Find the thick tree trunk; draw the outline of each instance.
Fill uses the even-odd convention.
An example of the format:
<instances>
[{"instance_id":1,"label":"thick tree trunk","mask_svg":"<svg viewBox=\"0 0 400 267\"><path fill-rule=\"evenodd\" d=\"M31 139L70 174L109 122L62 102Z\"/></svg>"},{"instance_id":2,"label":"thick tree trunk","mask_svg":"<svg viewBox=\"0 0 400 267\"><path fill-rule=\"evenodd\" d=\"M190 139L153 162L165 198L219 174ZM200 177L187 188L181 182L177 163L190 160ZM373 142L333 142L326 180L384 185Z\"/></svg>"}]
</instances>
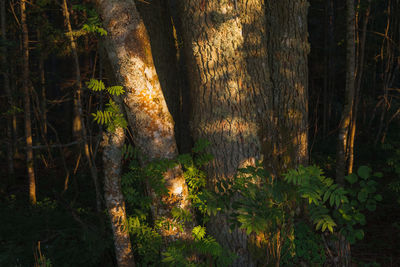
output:
<instances>
[{"instance_id":1,"label":"thick tree trunk","mask_svg":"<svg viewBox=\"0 0 400 267\"><path fill-rule=\"evenodd\" d=\"M121 188L121 176L122 154L122 147L124 143L125 135L123 129L119 127L113 133L109 132L103 134L103 166L105 171L104 182L104 195L113 233L117 261L119 267L133 267L135 264L127 226L127 221L125 209L125 204Z\"/></svg>"},{"instance_id":2,"label":"thick tree trunk","mask_svg":"<svg viewBox=\"0 0 400 267\"><path fill-rule=\"evenodd\" d=\"M180 8L186 52L189 63L191 89L193 97L193 131L195 139L206 138L211 142L210 152L216 157L208 167L210 186L215 188L215 183L224 179L230 179L235 175L237 168L252 164L264 154L264 164L276 176L288 168L307 163L307 54L309 50L307 40L307 9L308 5L306 1L266 1L265 6L263 1L200 1L183 1ZM234 266L252 266L257 263L250 258L249 241L244 233L238 230L230 234L225 216L221 215L212 220L212 233L223 245L240 255Z\"/></svg>"},{"instance_id":3,"label":"thick tree trunk","mask_svg":"<svg viewBox=\"0 0 400 267\"><path fill-rule=\"evenodd\" d=\"M3 85L7 98L7 106L8 110L7 119L7 155L8 177L8 182L13 184L14 176L14 151L13 124L12 126L13 121L12 117L15 116L13 110L14 106L13 99L10 88L9 71L7 55L7 48L5 44L1 48L2 57L1 55L1 72L3 76ZM8 40L7 39L6 24L6 9L5 4L6 0L1 0L0 12L1 20L1 36L4 41Z\"/></svg>"},{"instance_id":4,"label":"thick tree trunk","mask_svg":"<svg viewBox=\"0 0 400 267\"><path fill-rule=\"evenodd\" d=\"M308 165L308 65L307 57L309 52L307 18L309 3L305 0L266 1L266 11L268 38L268 62L272 85L272 98L271 115L266 125L266 135L265 152L267 167L273 175L279 175L291 168L296 168L299 164Z\"/></svg>"},{"instance_id":5,"label":"thick tree trunk","mask_svg":"<svg viewBox=\"0 0 400 267\"><path fill-rule=\"evenodd\" d=\"M161 158L171 159L177 156L177 148L174 133L174 122L165 101L154 65L148 35L143 22L140 17L133 0L97 0L98 12L102 17L104 26L108 33L105 47L110 61L117 78L117 82L125 87L126 93L122 96L129 124L133 132L133 140L135 144L150 160ZM180 166L163 174L170 195L162 199L154 198L154 216L158 219L172 220L171 208L178 207L190 211L190 202L188 198L188 191ZM178 238L190 238L192 225L186 225L181 233L177 228L161 230L161 234L169 241Z\"/></svg>"},{"instance_id":6,"label":"thick tree trunk","mask_svg":"<svg viewBox=\"0 0 400 267\"><path fill-rule=\"evenodd\" d=\"M31 116L30 103L30 90L29 63L29 41L28 28L26 20L26 0L21 0L20 4L21 20L22 34L23 56L23 61L22 78L23 82L24 104L24 116L26 148L26 153L27 171L29 182L29 199L31 204L36 205L36 183L34 169L34 162L32 144Z\"/></svg>"},{"instance_id":7,"label":"thick tree trunk","mask_svg":"<svg viewBox=\"0 0 400 267\"><path fill-rule=\"evenodd\" d=\"M255 164L255 160L261 160L261 128L259 124L264 118L270 98L267 97L269 86L268 71L266 65L265 17L263 1L208 1L199 0L195 1L181 1L180 12L182 22L185 51L187 57L193 109L193 120L192 129L195 139L206 138L211 144L209 151L215 157L208 167L209 186L214 189L219 181L232 179L236 173L238 168ZM233 266L255 266L255 261L251 259L246 234L241 230L237 229L230 233L227 221L228 214L222 214L212 218L210 228L211 234L225 247L238 254L238 258Z\"/></svg>"},{"instance_id":8,"label":"thick tree trunk","mask_svg":"<svg viewBox=\"0 0 400 267\"><path fill-rule=\"evenodd\" d=\"M67 35L68 35L74 60L75 68L76 89L74 93L74 107L73 130L73 134L76 139L82 140L83 144L83 151L85 155L88 162L90 173L94 184L96 196L96 207L98 212L102 211L101 210L101 196L100 187L98 179L98 171L89 146L87 132L83 118L83 112L81 99L82 93L82 88L81 73L80 68L79 59L76 42L72 33L72 29L68 7L66 0L63 0L62 6L64 15L65 23L67 27L68 31Z\"/></svg>"}]
</instances>

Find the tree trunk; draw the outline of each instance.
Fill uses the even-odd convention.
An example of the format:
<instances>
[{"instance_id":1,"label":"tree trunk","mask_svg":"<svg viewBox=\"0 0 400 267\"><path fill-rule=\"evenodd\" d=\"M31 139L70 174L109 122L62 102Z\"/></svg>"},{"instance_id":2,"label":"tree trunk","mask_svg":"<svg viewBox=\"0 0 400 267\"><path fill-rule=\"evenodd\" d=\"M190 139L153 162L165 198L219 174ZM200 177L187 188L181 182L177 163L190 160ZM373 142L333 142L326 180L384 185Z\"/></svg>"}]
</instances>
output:
<instances>
[{"instance_id":1,"label":"tree trunk","mask_svg":"<svg viewBox=\"0 0 400 267\"><path fill-rule=\"evenodd\" d=\"M232 179L239 167L254 164L264 153L264 164L277 177L284 169L307 163L307 57L308 50L307 35L307 1L286 1L282 4L267 0L264 7L264 1L181 1L182 25L186 51L189 64L189 71L193 102L193 132L195 139L206 138L211 142L210 151L215 157L208 167L209 183L213 189L218 181L225 179ZM230 233L224 214L212 219L212 233L220 243L240 256L233 266L253 266L257 263L250 258L249 241L240 229ZM296 21L287 19L296 17ZM284 10L290 6L289 12ZM266 41L265 36L271 36Z\"/></svg>"},{"instance_id":2,"label":"tree trunk","mask_svg":"<svg viewBox=\"0 0 400 267\"><path fill-rule=\"evenodd\" d=\"M98 13L102 16L104 26L108 33L105 47L110 61L118 82L125 87L126 92L123 96L123 101L129 124L133 132L133 140L135 144L150 160L164 158L171 159L177 156L177 148L174 133L174 122L168 110L160 85L154 65L147 31L140 17L133 0L97 0ZM190 210L190 202L188 198L188 191L180 166L168 171L163 175L170 195L161 199L154 197L154 207L153 214L156 219L165 219L172 222L172 208L179 207L186 210ZM169 241L179 238L190 238L192 225L185 225L183 232L176 228L170 229L162 229L161 234Z\"/></svg>"},{"instance_id":3,"label":"tree trunk","mask_svg":"<svg viewBox=\"0 0 400 267\"><path fill-rule=\"evenodd\" d=\"M350 127L349 148L349 153L348 172L349 174L353 172L354 158L354 148L356 128L357 116L358 106L360 95L364 67L365 49L366 41L367 29L370 13L371 4L371 0L368 0L368 7L366 11L361 32L361 39L357 38L358 39L357 46L357 63L355 73L355 98L353 110L353 114L351 123ZM356 26L358 30L358 25L356 25ZM357 34L358 37L358 31Z\"/></svg>"},{"instance_id":4,"label":"tree trunk","mask_svg":"<svg viewBox=\"0 0 400 267\"><path fill-rule=\"evenodd\" d=\"M344 108L342 114L339 129L337 148L336 167L336 181L340 184L344 184L344 180L347 158L347 144L349 133L349 127L353 114L353 110L355 91L355 19L354 0L347 0L346 4L347 6L347 33L346 38L347 42L346 61L346 77L345 100Z\"/></svg>"},{"instance_id":5,"label":"tree trunk","mask_svg":"<svg viewBox=\"0 0 400 267\"><path fill-rule=\"evenodd\" d=\"M36 185L34 169L34 162L32 144L31 118L30 101L30 90L29 63L29 41L28 28L26 20L26 0L21 0L20 5L22 34L23 56L23 61L22 78L23 82L24 104L24 116L26 148L26 153L27 171L29 182L29 199L31 204L36 205Z\"/></svg>"},{"instance_id":6,"label":"tree trunk","mask_svg":"<svg viewBox=\"0 0 400 267\"><path fill-rule=\"evenodd\" d=\"M123 128L118 127L114 132L103 133L103 166L105 171L104 180L104 196L111 223L114 239L117 262L119 267L131 267L135 266L133 254L127 224L126 226L127 221L125 209L125 204L121 188L121 176L122 154L122 147L124 143L125 136Z\"/></svg>"},{"instance_id":7,"label":"tree trunk","mask_svg":"<svg viewBox=\"0 0 400 267\"><path fill-rule=\"evenodd\" d=\"M266 110L269 105L268 90L270 88L266 63L265 17L263 1L208 1L199 0L195 1L181 1L180 12L182 19L184 46L188 62L189 80L191 89L193 112L192 131L195 139L206 138L211 144L208 151L215 157L208 167L208 181L211 188L217 190L215 185L222 180L231 180L239 167L254 165L256 160L261 160L261 131L260 122L265 119ZM211 234L225 247L239 255L233 266L255 266L256 262L250 258L248 239L244 231L237 229L231 232L227 221L228 214L221 214L211 219L210 227Z\"/></svg>"},{"instance_id":8,"label":"tree trunk","mask_svg":"<svg viewBox=\"0 0 400 267\"><path fill-rule=\"evenodd\" d=\"M346 38L347 42L346 53L346 77L345 98L345 102L340 124L338 137L336 161L336 182L339 184L344 185L344 180L346 168L346 164L348 157L348 150L347 152L350 126L351 121L354 115L353 112L355 92L355 17L354 0L346 0L347 16L347 27ZM337 266L350 266L351 262L351 254L350 245L346 239L339 233L337 242L338 250Z\"/></svg>"},{"instance_id":9,"label":"tree trunk","mask_svg":"<svg viewBox=\"0 0 400 267\"><path fill-rule=\"evenodd\" d=\"M307 18L309 3L305 0L266 1L266 11L268 38L268 62L271 75L272 89L272 115L266 125L266 140L265 149L267 167L273 175L279 175L291 168L296 168L299 164L308 165L308 62L307 57L309 52Z\"/></svg>"},{"instance_id":10,"label":"tree trunk","mask_svg":"<svg viewBox=\"0 0 400 267\"><path fill-rule=\"evenodd\" d=\"M45 57L43 49L43 41L41 37L41 33L40 29L37 29L37 36L40 47L39 50L40 55L39 56L39 63L40 81L41 89L40 94L41 98L40 105L40 109L42 132L44 138L47 138L47 102L46 93L45 74L44 63Z\"/></svg>"},{"instance_id":11,"label":"tree trunk","mask_svg":"<svg viewBox=\"0 0 400 267\"><path fill-rule=\"evenodd\" d=\"M76 42L72 33L72 29L69 12L66 0L63 0L63 4L62 6L64 15L65 23L67 27L68 31L68 35L74 60L75 68L76 89L74 93L74 110L73 129L73 133L74 137L78 139L83 141L83 150L87 159L92 179L94 184L96 196L96 207L98 212L102 211L101 210L101 197L100 186L98 180L98 171L89 146L87 132L83 118L83 112L81 99L82 93L82 85L80 68L79 59Z\"/></svg>"},{"instance_id":12,"label":"tree trunk","mask_svg":"<svg viewBox=\"0 0 400 267\"><path fill-rule=\"evenodd\" d=\"M8 108L7 117L7 155L8 177L8 183L13 183L14 177L14 147L15 145L13 141L13 121L12 117L15 116L13 111L14 107L13 99L10 88L9 72L7 52L7 46L3 45L1 48L2 57L1 63L2 67L1 71L3 76L3 85L7 98L7 110ZM0 12L1 20L1 36L4 41L7 41L6 22L6 11L5 4L6 0L1 0Z\"/></svg>"}]
</instances>

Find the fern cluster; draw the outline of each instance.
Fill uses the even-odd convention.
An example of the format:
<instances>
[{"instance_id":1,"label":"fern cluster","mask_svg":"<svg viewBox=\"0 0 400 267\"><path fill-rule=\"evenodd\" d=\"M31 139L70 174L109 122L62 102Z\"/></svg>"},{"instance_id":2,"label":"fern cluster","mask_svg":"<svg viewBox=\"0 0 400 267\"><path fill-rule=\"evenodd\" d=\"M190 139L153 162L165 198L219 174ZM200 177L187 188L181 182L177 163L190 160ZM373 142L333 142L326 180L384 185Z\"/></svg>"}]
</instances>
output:
<instances>
[{"instance_id":1,"label":"fern cluster","mask_svg":"<svg viewBox=\"0 0 400 267\"><path fill-rule=\"evenodd\" d=\"M98 110L92 114L94 121L101 125L106 125L108 132L114 132L116 128L120 127L125 129L127 126L127 122L117 103L110 98L108 103L106 104L106 108L104 111ZM87 87L91 90L95 92L106 90L110 96L119 96L125 92L122 86L112 86L106 88L103 82L99 80L94 79L90 79L87 83Z\"/></svg>"}]
</instances>

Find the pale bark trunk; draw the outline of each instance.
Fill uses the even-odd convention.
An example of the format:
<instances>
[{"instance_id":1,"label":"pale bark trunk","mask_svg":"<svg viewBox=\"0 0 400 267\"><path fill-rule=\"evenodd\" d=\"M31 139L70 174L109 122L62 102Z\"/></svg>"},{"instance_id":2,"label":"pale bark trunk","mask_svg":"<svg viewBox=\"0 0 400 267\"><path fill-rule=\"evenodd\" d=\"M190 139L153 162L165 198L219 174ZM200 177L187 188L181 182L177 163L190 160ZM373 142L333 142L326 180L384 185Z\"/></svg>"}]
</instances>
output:
<instances>
[{"instance_id":1,"label":"pale bark trunk","mask_svg":"<svg viewBox=\"0 0 400 267\"><path fill-rule=\"evenodd\" d=\"M217 190L215 186L219 181L232 179L236 173L238 168L255 164L255 160L261 160L261 131L260 122L265 119L269 99L266 95L270 87L267 66L267 56L265 36L265 13L263 1L208 1L199 0L195 1L181 1L180 9L191 90L193 111L193 120L192 129L195 139L206 138L211 144L208 150L215 157L208 166L209 186L213 189ZM250 258L249 241L246 235L242 230L236 229L231 232L227 220L228 214L221 214L211 219L210 232L224 247L228 248L239 256L232 266L256 266L256 261Z\"/></svg>"},{"instance_id":2,"label":"pale bark trunk","mask_svg":"<svg viewBox=\"0 0 400 267\"><path fill-rule=\"evenodd\" d=\"M349 135L349 127L353 114L353 110L355 91L355 17L354 0L347 0L346 4L347 6L347 33L346 38L347 42L346 63L346 77L345 100L344 108L342 114L339 129L337 148L336 165L336 181L340 184L344 184L344 180L347 158L347 143Z\"/></svg>"},{"instance_id":3,"label":"pale bark trunk","mask_svg":"<svg viewBox=\"0 0 400 267\"><path fill-rule=\"evenodd\" d=\"M12 112L13 115L9 114L7 116L7 155L8 177L8 182L12 183L14 179L14 149L15 143L14 145L13 130L13 116L15 116L13 110L14 106L13 99L10 88L9 71L8 63L7 48L4 44L1 49L2 56L1 59L2 59L1 63L2 67L1 71L3 76L3 85L7 98L7 106L8 110ZM5 4L6 0L1 0L1 9L0 13L1 19L1 36L4 41L8 40L7 39L6 24L6 11Z\"/></svg>"},{"instance_id":4,"label":"pale bark trunk","mask_svg":"<svg viewBox=\"0 0 400 267\"><path fill-rule=\"evenodd\" d=\"M24 103L24 117L26 148L26 155L27 171L29 182L29 199L31 204L36 205L36 185L34 169L34 162L32 146L31 114L30 105L30 89L29 64L29 40L28 29L26 19L26 0L21 0L20 4L21 20L22 34L23 56L23 62L22 77L23 81Z\"/></svg>"},{"instance_id":5,"label":"pale bark trunk","mask_svg":"<svg viewBox=\"0 0 400 267\"><path fill-rule=\"evenodd\" d=\"M80 68L79 59L76 42L72 33L72 29L68 7L67 0L63 0L62 6L66 25L68 31L68 35L74 60L75 68L76 89L74 93L74 108L73 129L73 133L74 137L83 141L83 151L85 155L88 162L90 173L94 184L96 196L96 207L98 212L102 211L101 210L101 197L100 186L98 180L98 171L89 146L87 132L84 122L83 118L83 114L81 98L82 94L82 88L81 73Z\"/></svg>"},{"instance_id":6,"label":"pale bark trunk","mask_svg":"<svg viewBox=\"0 0 400 267\"><path fill-rule=\"evenodd\" d=\"M121 188L121 176L122 154L122 147L124 143L125 136L123 128L118 127L114 132L103 133L103 165L105 173L104 178L104 195L107 208L111 223L111 227L113 232L117 262L119 267L133 267L135 264L127 225L127 221L125 209L125 204Z\"/></svg>"},{"instance_id":7,"label":"pale bark trunk","mask_svg":"<svg viewBox=\"0 0 400 267\"><path fill-rule=\"evenodd\" d=\"M126 93L122 96L129 124L133 132L133 140L135 144L150 160L162 158L172 159L178 155L174 132L174 122L166 104L154 66L150 44L146 29L140 17L133 0L97 0L98 12L102 17L104 26L108 33L105 47L112 67L117 77L117 82L125 87ZM190 211L190 202L188 198L188 191L180 166L163 174L170 195L161 199L155 197L153 214L156 219L172 220L171 210L176 206ZM185 225L183 233L176 228L161 230L161 234L169 241L178 238L190 238L192 225Z\"/></svg>"},{"instance_id":8,"label":"pale bark trunk","mask_svg":"<svg viewBox=\"0 0 400 267\"><path fill-rule=\"evenodd\" d=\"M272 87L272 105L270 114L273 114L266 126L266 155L267 167L273 175L279 175L291 168L308 164L308 65L307 57L309 52L307 17L309 3L305 0L266 1L266 11L268 38L268 62L271 75Z\"/></svg>"}]
</instances>

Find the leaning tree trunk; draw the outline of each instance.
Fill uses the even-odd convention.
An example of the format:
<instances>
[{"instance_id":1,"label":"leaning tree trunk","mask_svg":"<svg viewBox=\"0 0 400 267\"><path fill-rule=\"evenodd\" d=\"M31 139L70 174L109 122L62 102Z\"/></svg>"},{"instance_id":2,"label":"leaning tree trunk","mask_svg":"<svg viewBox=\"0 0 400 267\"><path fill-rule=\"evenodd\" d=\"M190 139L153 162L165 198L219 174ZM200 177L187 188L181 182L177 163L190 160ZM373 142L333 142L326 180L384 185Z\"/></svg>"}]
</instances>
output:
<instances>
[{"instance_id":1,"label":"leaning tree trunk","mask_svg":"<svg viewBox=\"0 0 400 267\"><path fill-rule=\"evenodd\" d=\"M269 104L269 82L266 64L265 18L263 1L215 1L193 0L180 2L180 15L182 19L184 46L188 63L189 78L191 89L193 112L193 121L192 130L195 139L204 138L210 142L209 152L214 156L208 167L209 186L217 191L216 185L220 180L232 180L238 168L255 164L255 160L261 160L261 144L259 123L263 118ZM237 229L231 232L227 220L228 214L221 214L211 219L210 232L225 247L236 253L239 256L232 266L256 266L256 261L250 258L249 241L244 231Z\"/></svg>"},{"instance_id":2,"label":"leaning tree trunk","mask_svg":"<svg viewBox=\"0 0 400 267\"><path fill-rule=\"evenodd\" d=\"M114 132L108 132L103 134L103 140L102 144L103 148L103 166L105 171L104 180L104 195L113 233L117 262L119 267L131 267L135 266L134 260L126 219L125 204L121 188L121 176L122 154L122 148L125 138L124 130L119 126Z\"/></svg>"},{"instance_id":3,"label":"leaning tree trunk","mask_svg":"<svg viewBox=\"0 0 400 267\"><path fill-rule=\"evenodd\" d=\"M27 171L29 182L29 199L31 204L36 205L36 183L34 169L34 162L32 144L31 116L30 105L30 90L29 65L29 41L28 28L26 20L26 0L21 0L20 5L21 19L22 35L23 57L22 79L23 79L24 106L24 116L26 147L26 151Z\"/></svg>"},{"instance_id":4,"label":"leaning tree trunk","mask_svg":"<svg viewBox=\"0 0 400 267\"><path fill-rule=\"evenodd\" d=\"M135 144L150 160L164 158L171 159L177 156L177 148L174 133L174 122L168 110L153 62L150 44L146 29L140 17L133 0L97 0L98 13L102 16L104 26L108 33L105 47L110 61L119 83L125 87L126 93L122 96L129 124L133 132L133 140ZM154 206L153 215L158 219L173 220L171 211L175 206L190 211L190 202L188 198L188 191L181 168L179 166L164 173L164 178L170 195L160 198L153 196ZM161 234L169 241L179 238L185 239L191 237L192 225L185 225L182 233L177 228L161 230Z\"/></svg>"}]
</instances>

